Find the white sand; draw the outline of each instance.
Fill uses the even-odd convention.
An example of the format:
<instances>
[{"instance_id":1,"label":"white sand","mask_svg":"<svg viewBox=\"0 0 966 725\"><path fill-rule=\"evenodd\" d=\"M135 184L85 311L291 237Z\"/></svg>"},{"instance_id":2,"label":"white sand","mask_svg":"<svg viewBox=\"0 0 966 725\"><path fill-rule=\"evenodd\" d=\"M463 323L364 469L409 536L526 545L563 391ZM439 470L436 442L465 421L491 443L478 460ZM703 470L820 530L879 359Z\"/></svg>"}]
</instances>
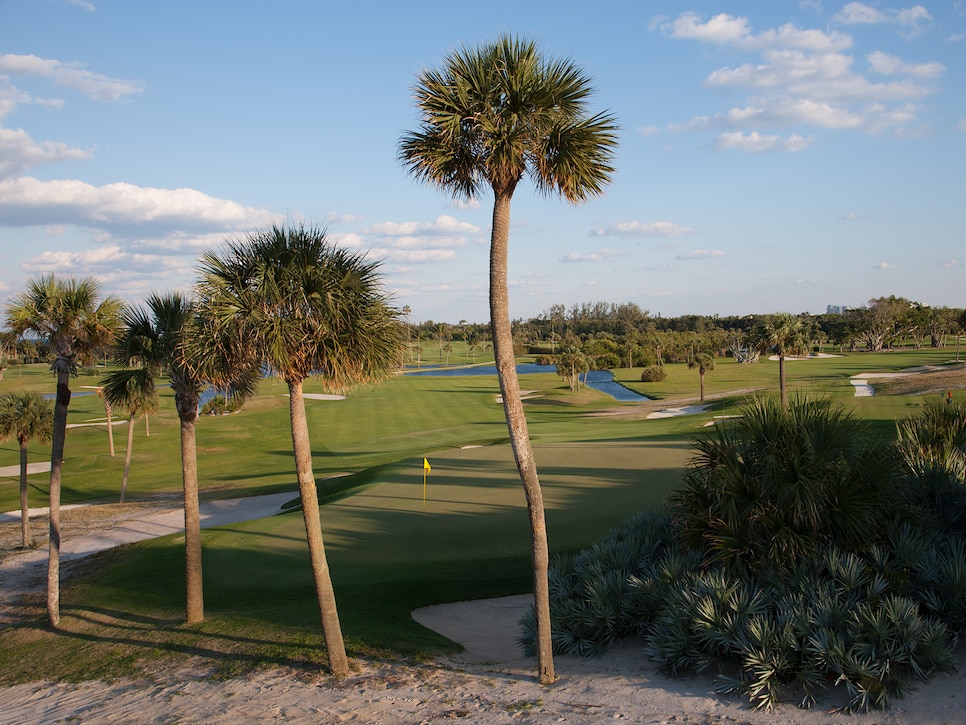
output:
<instances>
[{"instance_id":1,"label":"white sand","mask_svg":"<svg viewBox=\"0 0 966 725\"><path fill-rule=\"evenodd\" d=\"M964 722L966 699L963 675L942 675L887 710L867 715L847 716L828 712L833 700L806 711L784 704L771 713L753 711L744 698L716 696L711 675L670 679L660 674L644 654L639 642L623 642L599 660L559 656L555 660L558 682L545 688L534 681L532 660L521 657L514 643L518 618L530 602L527 596L430 607L414 612L416 620L464 644L465 652L424 666L355 661L353 674L342 683L320 674L274 668L225 681L210 681L189 672L158 673L152 681L72 684L41 682L0 689L0 723L82 722L86 724L183 722L228 725L239 723L365 723L376 725L456 721L481 725L620 722L682 724L819 725L827 723L862 725L937 725Z\"/></svg>"}]
</instances>

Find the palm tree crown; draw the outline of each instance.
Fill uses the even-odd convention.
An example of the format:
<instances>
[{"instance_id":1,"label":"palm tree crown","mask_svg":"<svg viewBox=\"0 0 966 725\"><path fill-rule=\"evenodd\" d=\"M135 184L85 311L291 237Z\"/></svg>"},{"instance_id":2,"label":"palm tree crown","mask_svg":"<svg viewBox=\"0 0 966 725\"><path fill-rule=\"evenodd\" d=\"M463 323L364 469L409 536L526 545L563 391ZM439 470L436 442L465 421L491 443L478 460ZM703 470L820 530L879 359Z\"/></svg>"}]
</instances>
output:
<instances>
[{"instance_id":1,"label":"palm tree crown","mask_svg":"<svg viewBox=\"0 0 966 725\"><path fill-rule=\"evenodd\" d=\"M13 391L0 396L0 441L16 436L20 449L20 484L22 547L27 548L30 544L29 516L27 474L28 461L27 448L29 440L51 441L53 432L53 404L34 391Z\"/></svg>"},{"instance_id":2,"label":"palm tree crown","mask_svg":"<svg viewBox=\"0 0 966 725\"><path fill-rule=\"evenodd\" d=\"M330 244L324 230L301 226L289 229L274 225L270 230L250 235L246 241L229 244L222 255L207 253L201 259L202 282L199 287L204 307L212 314L213 325L219 330L234 329L234 343L245 342L251 355L256 356L287 381L302 380L316 374L330 388L337 389L380 376L395 363L400 337L399 313L390 306L378 274L379 263Z\"/></svg>"},{"instance_id":3,"label":"palm tree crown","mask_svg":"<svg viewBox=\"0 0 966 725\"><path fill-rule=\"evenodd\" d=\"M416 104L424 116L419 130L405 134L400 145L400 157L414 176L467 198L475 197L483 184L491 186L495 194L511 195L526 172L541 192L557 192L573 203L601 193L613 170L611 161L617 141L615 120L607 113L587 115L587 101L592 92L590 81L571 60L543 60L536 43L504 36L494 43L477 49L459 49L444 59L442 71L428 70L421 74L415 89Z\"/></svg>"}]
</instances>

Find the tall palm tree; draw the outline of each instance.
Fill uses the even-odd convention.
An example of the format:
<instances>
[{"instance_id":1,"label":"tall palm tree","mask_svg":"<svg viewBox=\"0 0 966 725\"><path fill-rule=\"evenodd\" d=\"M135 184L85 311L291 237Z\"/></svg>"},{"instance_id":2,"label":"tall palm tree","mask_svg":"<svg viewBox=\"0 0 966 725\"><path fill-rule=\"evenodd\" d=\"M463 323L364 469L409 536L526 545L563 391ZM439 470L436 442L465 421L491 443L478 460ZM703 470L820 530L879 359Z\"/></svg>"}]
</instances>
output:
<instances>
[{"instance_id":1,"label":"tall palm tree","mask_svg":"<svg viewBox=\"0 0 966 725\"><path fill-rule=\"evenodd\" d=\"M22 533L22 548L27 548L31 543L29 524L29 515L27 477L28 462L27 447L31 438L50 443L53 429L53 411L51 403L38 393L31 391L18 391L0 395L0 440L16 437L20 447L20 493Z\"/></svg>"},{"instance_id":2,"label":"tall palm tree","mask_svg":"<svg viewBox=\"0 0 966 725\"><path fill-rule=\"evenodd\" d=\"M231 389L235 394L247 397L254 393L258 372L257 367L247 366L237 359L231 360L217 354L195 303L190 297L176 292L161 295L151 294L143 307L126 309L122 316L123 332L115 351L116 362L124 368L134 368L117 373L138 377L153 384L155 374L166 374L170 381L180 422L180 433L185 527L186 623L193 624L204 620L203 578L196 434L199 400L203 391L211 384Z\"/></svg>"},{"instance_id":3,"label":"tall palm tree","mask_svg":"<svg viewBox=\"0 0 966 725\"><path fill-rule=\"evenodd\" d=\"M704 402L705 397L704 388L704 377L706 373L714 370L716 363L714 355L709 352L703 352L689 357L688 364L689 369L698 369L700 380L700 401Z\"/></svg>"},{"instance_id":4,"label":"tall palm tree","mask_svg":"<svg viewBox=\"0 0 966 725\"><path fill-rule=\"evenodd\" d=\"M808 330L801 318L788 313L777 313L769 316L758 330L756 335L759 348L774 350L779 360L780 394L782 404L788 405L785 364L786 356L806 353L808 349Z\"/></svg>"},{"instance_id":5,"label":"tall palm tree","mask_svg":"<svg viewBox=\"0 0 966 725\"><path fill-rule=\"evenodd\" d=\"M377 272L379 264L331 244L323 229L275 226L267 230L250 234L244 241L230 242L221 254L208 253L202 256L199 289L203 306L210 312L215 325L214 340L226 333L233 341L242 341L285 381L289 391L292 440L306 534L330 670L339 678L348 674L348 664L323 540L317 490L312 467L311 447L303 397L303 382L311 375L318 375L327 387L338 390L355 383L386 375L398 357L402 332L398 311L391 307Z\"/></svg>"},{"instance_id":6,"label":"tall palm tree","mask_svg":"<svg viewBox=\"0 0 966 725\"><path fill-rule=\"evenodd\" d=\"M573 204L601 193L613 170L611 162L617 139L615 119L607 113L589 115L586 103L593 89L589 80L571 60L545 59L534 42L503 36L491 44L454 51L444 59L440 69L421 72L414 90L422 120L418 130L407 133L400 141L399 156L413 176L463 198L474 198L487 186L493 191L493 205L490 250L490 315L497 369L511 444L527 500L532 537L539 682L554 682L547 573L549 554L542 496L520 395L513 351L507 283L507 269L511 198L526 173L541 193L557 193Z\"/></svg>"},{"instance_id":7,"label":"tall palm tree","mask_svg":"<svg viewBox=\"0 0 966 725\"><path fill-rule=\"evenodd\" d=\"M67 415L71 394L69 386L70 377L76 374L78 364L90 364L112 344L119 326L119 314L123 306L120 300L110 295L100 299L100 285L92 278L77 280L72 277L60 280L51 274L28 282L27 290L14 298L7 308L7 326L19 336L31 331L48 345L55 357L50 367L57 375L57 388L53 424L51 453L49 535L47 591L47 612L50 625L57 628L60 620L60 500L62 465L66 433Z\"/></svg>"},{"instance_id":8,"label":"tall palm tree","mask_svg":"<svg viewBox=\"0 0 966 725\"><path fill-rule=\"evenodd\" d=\"M125 502L133 449L134 426L136 418L140 415L146 415L158 409L158 397L151 372L146 369L126 370L128 369L114 370L104 378L102 386L105 401L111 406L126 408L128 413L127 444L120 496L120 504Z\"/></svg>"}]
</instances>

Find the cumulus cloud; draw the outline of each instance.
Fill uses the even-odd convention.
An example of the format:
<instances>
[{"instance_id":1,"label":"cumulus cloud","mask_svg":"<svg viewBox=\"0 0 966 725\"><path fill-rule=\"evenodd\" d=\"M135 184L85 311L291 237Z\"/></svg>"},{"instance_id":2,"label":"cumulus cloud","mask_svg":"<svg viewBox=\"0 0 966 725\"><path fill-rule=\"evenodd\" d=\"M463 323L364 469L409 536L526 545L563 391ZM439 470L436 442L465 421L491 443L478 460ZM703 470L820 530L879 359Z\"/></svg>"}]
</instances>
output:
<instances>
[{"instance_id":1,"label":"cumulus cloud","mask_svg":"<svg viewBox=\"0 0 966 725\"><path fill-rule=\"evenodd\" d=\"M692 229L667 221L660 221L645 223L635 221L621 222L609 225L590 231L589 236L657 237L675 237L690 233Z\"/></svg>"},{"instance_id":2,"label":"cumulus cloud","mask_svg":"<svg viewBox=\"0 0 966 725\"><path fill-rule=\"evenodd\" d=\"M603 248L599 251L587 254L572 253L560 257L559 261L567 263L596 262L602 262L609 258L620 255L620 253L616 251Z\"/></svg>"},{"instance_id":3,"label":"cumulus cloud","mask_svg":"<svg viewBox=\"0 0 966 725\"><path fill-rule=\"evenodd\" d=\"M669 124L670 131L727 130L713 145L718 149L799 151L814 141L804 129L860 130L874 135L889 130L898 135L910 135L924 130L919 118L922 108L912 102L938 91L936 83L945 73L947 67L936 61L910 63L895 55L876 50L868 54L863 72L856 69L852 36L839 31L802 28L790 23L756 33L747 18L720 13L706 20L696 12L684 12L674 20L658 19L650 25L670 37L717 45L756 56L751 61L712 70L703 81L705 87L744 95L743 100L729 109L712 114L699 114L687 121ZM890 22L911 30L932 19L919 5L907 10L883 11L858 3L849 3L837 17L840 24L853 25L862 22Z\"/></svg>"},{"instance_id":4,"label":"cumulus cloud","mask_svg":"<svg viewBox=\"0 0 966 725\"><path fill-rule=\"evenodd\" d=\"M955 259L951 259L944 262L943 265L944 268L951 268L966 267L966 261L960 261Z\"/></svg>"},{"instance_id":5,"label":"cumulus cloud","mask_svg":"<svg viewBox=\"0 0 966 725\"><path fill-rule=\"evenodd\" d=\"M897 265L884 261L879 263L872 268L882 270L897 269Z\"/></svg>"},{"instance_id":6,"label":"cumulus cloud","mask_svg":"<svg viewBox=\"0 0 966 725\"><path fill-rule=\"evenodd\" d=\"M943 74L946 68L943 64L936 62L914 64L906 63L899 57L880 51L874 51L866 56L872 71L884 75L904 74L911 75L921 78L934 78Z\"/></svg>"},{"instance_id":7,"label":"cumulus cloud","mask_svg":"<svg viewBox=\"0 0 966 725\"><path fill-rule=\"evenodd\" d=\"M32 55L4 54L0 56L0 73L12 76L36 76L48 78L57 86L75 90L93 99L101 101L117 101L125 96L143 91L142 85L135 81L125 81L89 71L77 64L64 63L54 59L47 59Z\"/></svg>"},{"instance_id":8,"label":"cumulus cloud","mask_svg":"<svg viewBox=\"0 0 966 725\"><path fill-rule=\"evenodd\" d=\"M769 135L761 134L756 131L747 134L740 132L731 132L723 133L714 140L714 146L716 150L726 151L731 149L754 153L764 153L776 151L800 151L808 147L812 142L813 138L805 138L795 134L784 138L777 135Z\"/></svg>"},{"instance_id":9,"label":"cumulus cloud","mask_svg":"<svg viewBox=\"0 0 966 725\"><path fill-rule=\"evenodd\" d=\"M375 256L398 264L444 262L456 259L456 248L465 247L469 239L479 238L483 231L477 226L448 215L441 215L431 222L382 222L373 224L365 228L354 238L345 240L352 246L366 247Z\"/></svg>"},{"instance_id":10,"label":"cumulus cloud","mask_svg":"<svg viewBox=\"0 0 966 725\"><path fill-rule=\"evenodd\" d=\"M858 2L849 2L833 18L833 22L844 25L867 25L886 24L897 25L903 28L903 34L907 37L918 34L932 21L932 16L925 7L918 5L908 8L895 9L889 8L883 10Z\"/></svg>"},{"instance_id":11,"label":"cumulus cloud","mask_svg":"<svg viewBox=\"0 0 966 725\"><path fill-rule=\"evenodd\" d=\"M72 148L60 142L48 142L36 143L23 129L14 130L0 127L0 179L18 176L28 169L39 164L67 160L91 158L91 153L82 149Z\"/></svg>"},{"instance_id":12,"label":"cumulus cloud","mask_svg":"<svg viewBox=\"0 0 966 725\"><path fill-rule=\"evenodd\" d=\"M324 220L326 224L337 224L352 223L361 221L362 217L355 215L340 213L334 211L330 211L325 214Z\"/></svg>"},{"instance_id":13,"label":"cumulus cloud","mask_svg":"<svg viewBox=\"0 0 966 725\"><path fill-rule=\"evenodd\" d=\"M421 222L404 222L400 223L386 222L374 224L362 231L366 233L389 237L420 236L447 236L467 234L480 234L480 228L475 225L461 221L449 215L441 215L431 223Z\"/></svg>"},{"instance_id":14,"label":"cumulus cloud","mask_svg":"<svg viewBox=\"0 0 966 725\"><path fill-rule=\"evenodd\" d=\"M705 259L718 258L724 256L724 252L720 250L693 250L677 256L676 258L680 260L688 260Z\"/></svg>"},{"instance_id":15,"label":"cumulus cloud","mask_svg":"<svg viewBox=\"0 0 966 725\"><path fill-rule=\"evenodd\" d=\"M149 226L170 229L240 229L268 224L276 217L265 210L244 206L229 200L215 198L194 189L165 189L136 186L125 182L96 186L77 180L42 181L31 177L0 180L0 225L15 226L65 224L118 230L139 226Z\"/></svg>"},{"instance_id":16,"label":"cumulus cloud","mask_svg":"<svg viewBox=\"0 0 966 725\"><path fill-rule=\"evenodd\" d=\"M636 130L638 134L645 138L648 138L655 135L659 133L659 127L652 125L647 126L639 127Z\"/></svg>"}]
</instances>

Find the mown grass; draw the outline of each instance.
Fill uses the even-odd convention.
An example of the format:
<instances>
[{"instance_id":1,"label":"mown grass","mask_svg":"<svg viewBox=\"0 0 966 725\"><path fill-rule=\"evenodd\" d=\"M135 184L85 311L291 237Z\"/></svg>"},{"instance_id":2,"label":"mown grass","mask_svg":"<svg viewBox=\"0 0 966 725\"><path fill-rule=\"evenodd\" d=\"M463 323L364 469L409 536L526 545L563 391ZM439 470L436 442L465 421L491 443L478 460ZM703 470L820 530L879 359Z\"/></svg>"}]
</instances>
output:
<instances>
[{"instance_id":1,"label":"mown grass","mask_svg":"<svg viewBox=\"0 0 966 725\"><path fill-rule=\"evenodd\" d=\"M352 656L426 657L455 646L415 623L408 613L417 606L523 592L530 589L529 536L524 500L510 452L495 377L402 377L352 391L346 401L306 401L323 510L323 527L346 639ZM265 664L321 668L324 654L300 515L296 512L204 532L206 623L190 627L180 624L183 607L183 539L178 535L131 546L84 561L85 574L64 587L62 629L53 633L43 624L41 601L23 626L0 631L0 681L122 676L187 666L223 676ZM520 385L540 396L525 403L546 501L551 550L559 554L585 546L635 511L656 508L677 485L694 439L713 415L730 414L747 394L728 391L777 388L778 363L739 366L726 359L705 379L713 410L696 416L647 421L640 415L589 415L649 407L621 404L591 389L573 393L553 374L524 376ZM199 420L199 464L205 498L291 490L296 498L285 387L279 381L266 380L241 414ZM110 460L103 428L71 428L64 471L65 501L113 501L119 488L124 435L117 435L118 455ZM850 375L947 361L944 351L919 351L789 362L793 391L845 398L853 394ZM139 421L129 493L136 499L179 492L180 486L178 427L172 401L165 398L146 439ZM896 419L913 414L923 399L917 395L848 398L847 402L882 435L893 436ZM668 380L648 390L670 402L697 397L697 372L670 365ZM104 416L95 395L72 400L71 422ZM0 481L0 504L16 508L16 477ZM1 387L21 379L52 387L52 378L24 370L22 378L9 372ZM31 476L33 506L44 503L46 476ZM2 445L0 466L16 464L16 446ZM423 505L423 455L433 462ZM617 371L631 385L635 371Z\"/></svg>"}]
</instances>

